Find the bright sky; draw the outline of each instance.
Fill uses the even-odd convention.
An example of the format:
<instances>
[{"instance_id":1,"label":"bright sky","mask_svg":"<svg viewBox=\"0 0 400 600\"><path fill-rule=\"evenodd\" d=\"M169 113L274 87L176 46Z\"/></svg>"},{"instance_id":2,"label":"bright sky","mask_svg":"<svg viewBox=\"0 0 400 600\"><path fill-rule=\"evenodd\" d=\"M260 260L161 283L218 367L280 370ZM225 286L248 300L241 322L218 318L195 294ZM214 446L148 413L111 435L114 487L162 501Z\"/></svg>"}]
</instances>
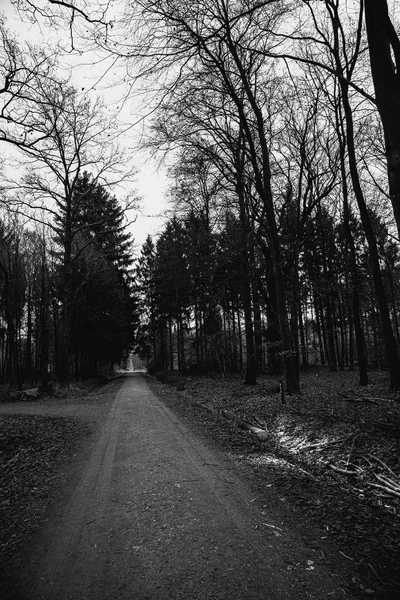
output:
<instances>
[{"instance_id":1,"label":"bright sky","mask_svg":"<svg viewBox=\"0 0 400 600\"><path fill-rule=\"evenodd\" d=\"M155 235L160 232L165 218L164 214L167 207L165 202L167 183L165 169L159 167L154 159L142 150L136 148L143 131L143 122L139 122L136 126L132 127L127 138L130 147L134 146L133 161L137 174L137 181L135 187L137 194L142 198L141 207L141 212L137 213L136 221L129 227L135 239L135 244L138 252L148 234ZM6 25L9 30L16 33L17 40L21 41L28 37L29 41L40 44L41 35L45 33L48 40L48 33L26 23L22 23L20 18L9 0L0 0L0 12L4 14L7 20ZM137 123L142 115L140 107L131 99L124 104L124 109L120 116L126 124ZM114 108L118 100L113 88L97 90L101 93L106 105ZM78 71L78 75L74 82L75 86L88 83L88 72L84 70ZM90 79L94 80L95 74L91 66ZM99 68L99 77L104 66ZM133 215L129 215L131 220Z\"/></svg>"}]
</instances>

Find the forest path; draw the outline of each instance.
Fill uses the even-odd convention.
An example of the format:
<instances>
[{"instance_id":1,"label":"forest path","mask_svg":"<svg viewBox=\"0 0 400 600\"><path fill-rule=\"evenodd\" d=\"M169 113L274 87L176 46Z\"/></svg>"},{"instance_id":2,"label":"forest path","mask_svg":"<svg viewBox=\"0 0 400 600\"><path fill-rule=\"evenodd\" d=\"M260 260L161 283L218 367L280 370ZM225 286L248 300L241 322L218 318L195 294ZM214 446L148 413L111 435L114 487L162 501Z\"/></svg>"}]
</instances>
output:
<instances>
[{"instance_id":1,"label":"forest path","mask_svg":"<svg viewBox=\"0 0 400 600\"><path fill-rule=\"evenodd\" d=\"M144 376L138 373L123 379L97 440L57 521L51 518L43 534L40 548L27 564L25 572L20 575L24 600L161 600L204 600L301 599L344 598L339 575L324 564L319 564L311 548L304 547L304 540L279 520L279 508L261 504L236 474L234 465L212 448L207 447L150 389Z\"/></svg>"}]
</instances>

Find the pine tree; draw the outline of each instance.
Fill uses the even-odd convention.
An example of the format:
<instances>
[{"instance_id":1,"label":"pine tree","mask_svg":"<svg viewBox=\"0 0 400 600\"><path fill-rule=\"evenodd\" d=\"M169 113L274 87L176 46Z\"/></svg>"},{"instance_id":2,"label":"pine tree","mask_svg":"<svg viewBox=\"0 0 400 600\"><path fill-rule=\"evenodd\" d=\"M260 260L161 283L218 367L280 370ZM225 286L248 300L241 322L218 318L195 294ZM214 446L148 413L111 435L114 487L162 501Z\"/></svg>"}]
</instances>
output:
<instances>
[{"instance_id":1,"label":"pine tree","mask_svg":"<svg viewBox=\"0 0 400 600\"><path fill-rule=\"evenodd\" d=\"M119 361L130 348L137 319L136 314L132 274L129 267L133 264L132 253L132 240L124 225L124 213L115 196L111 195L105 188L93 180L88 173L84 173L77 183L73 206L75 227L74 250L74 259L72 275L73 303L71 321L71 344L75 357L75 375L93 373L97 369L100 362L110 365Z\"/></svg>"}]
</instances>

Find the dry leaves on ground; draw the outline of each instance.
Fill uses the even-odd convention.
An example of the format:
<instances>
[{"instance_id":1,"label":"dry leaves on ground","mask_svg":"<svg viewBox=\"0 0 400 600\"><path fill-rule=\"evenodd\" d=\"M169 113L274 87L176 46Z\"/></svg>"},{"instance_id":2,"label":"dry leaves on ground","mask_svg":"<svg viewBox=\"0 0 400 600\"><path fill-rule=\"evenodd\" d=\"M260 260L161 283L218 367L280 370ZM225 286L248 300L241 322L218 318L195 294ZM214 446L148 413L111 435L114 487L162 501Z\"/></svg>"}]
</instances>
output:
<instances>
[{"instance_id":1,"label":"dry leaves on ground","mask_svg":"<svg viewBox=\"0 0 400 600\"><path fill-rule=\"evenodd\" d=\"M69 418L47 417L32 415L0 415L0 575L5 578L15 555L29 535L37 529L55 492L58 483L62 480L64 466L74 451L78 441L89 432L86 425Z\"/></svg>"},{"instance_id":2,"label":"dry leaves on ground","mask_svg":"<svg viewBox=\"0 0 400 600\"><path fill-rule=\"evenodd\" d=\"M400 481L400 404L398 395L388 392L387 373L372 373L370 386L358 387L357 374L347 372L331 373L321 368L302 375L302 395L286 397L286 404L282 405L278 379L261 378L256 386L244 386L239 378L162 376L162 389L167 398L185 414L190 414L238 461L251 467L256 486L274 485L289 504L319 523L328 536L337 543L341 552L354 567L356 588L363 598L372 588L376 598L390 600L400 594L400 498L393 492ZM259 440L220 416L227 409L243 419L265 422L269 434L266 440Z\"/></svg>"}]
</instances>

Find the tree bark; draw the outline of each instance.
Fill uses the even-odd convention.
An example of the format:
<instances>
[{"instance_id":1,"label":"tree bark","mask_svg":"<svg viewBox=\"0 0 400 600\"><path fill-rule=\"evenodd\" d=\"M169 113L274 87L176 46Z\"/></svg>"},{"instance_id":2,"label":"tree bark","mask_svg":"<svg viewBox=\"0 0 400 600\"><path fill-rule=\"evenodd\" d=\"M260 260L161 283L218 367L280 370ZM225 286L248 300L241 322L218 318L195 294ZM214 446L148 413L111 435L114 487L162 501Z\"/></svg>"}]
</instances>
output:
<instances>
[{"instance_id":1,"label":"tree bark","mask_svg":"<svg viewBox=\"0 0 400 600\"><path fill-rule=\"evenodd\" d=\"M353 188L360 214L361 220L367 240L369 249L371 269L382 328L386 351L386 356L390 374L390 389L400 389L400 359L390 319L390 315L379 262L379 255L375 233L371 221L359 177L355 147L353 116L349 96L349 84L344 74L339 52L339 22L333 22L335 38L335 46L333 50L336 63L336 68L339 75L339 82L345 121L345 127L349 169ZM370 0L371 4L376 5L376 0Z\"/></svg>"},{"instance_id":2,"label":"tree bark","mask_svg":"<svg viewBox=\"0 0 400 600\"><path fill-rule=\"evenodd\" d=\"M377 105L383 126L384 134L390 196L400 238L400 40L389 16L387 0L365 0L365 20L368 40L371 70Z\"/></svg>"},{"instance_id":3,"label":"tree bark","mask_svg":"<svg viewBox=\"0 0 400 600\"><path fill-rule=\"evenodd\" d=\"M255 385L257 369L255 341L254 337L250 274L249 256L248 247L249 230L245 208L245 201L240 169L238 173L239 176L236 185L236 190L239 202L239 210L242 240L241 241L241 264L243 292L243 302L245 321L246 353L246 369L244 383L250 385Z\"/></svg>"}]
</instances>

